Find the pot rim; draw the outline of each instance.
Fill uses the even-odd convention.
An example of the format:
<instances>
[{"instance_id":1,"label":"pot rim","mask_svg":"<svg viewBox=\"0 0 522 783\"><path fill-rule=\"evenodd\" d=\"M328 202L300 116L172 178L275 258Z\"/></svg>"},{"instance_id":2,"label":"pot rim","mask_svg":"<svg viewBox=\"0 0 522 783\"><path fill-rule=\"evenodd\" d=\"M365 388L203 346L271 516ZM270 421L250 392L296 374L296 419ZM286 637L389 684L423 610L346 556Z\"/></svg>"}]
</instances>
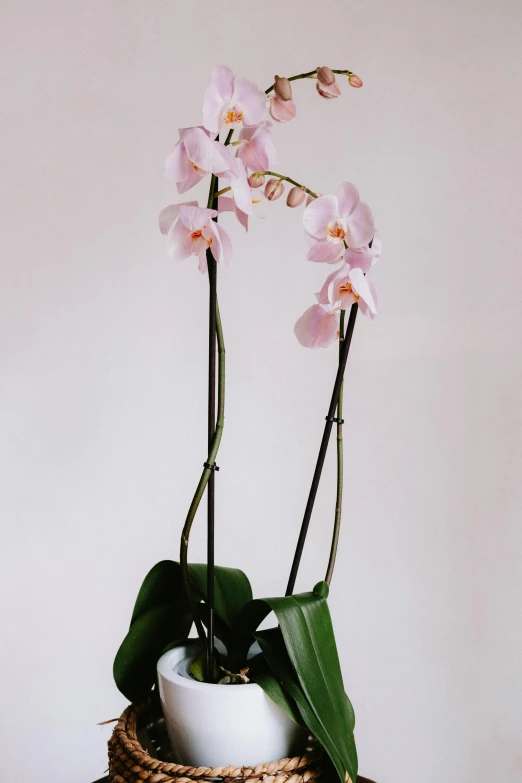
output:
<instances>
[{"instance_id":1,"label":"pot rim","mask_svg":"<svg viewBox=\"0 0 522 783\"><path fill-rule=\"evenodd\" d=\"M208 683L185 677L176 668L172 668L171 660L172 656L178 654L176 665L182 662L185 658L198 650L203 649L199 639L189 639L181 640L179 644L164 653L159 659L157 663L157 673L170 682L174 683L178 687L182 687L188 690L203 690L218 689L223 695L238 691L241 693L252 695L254 690L264 692L258 684L253 682L238 684L228 684ZM231 698L241 698L239 695ZM221 644L215 645L219 648Z\"/></svg>"}]
</instances>

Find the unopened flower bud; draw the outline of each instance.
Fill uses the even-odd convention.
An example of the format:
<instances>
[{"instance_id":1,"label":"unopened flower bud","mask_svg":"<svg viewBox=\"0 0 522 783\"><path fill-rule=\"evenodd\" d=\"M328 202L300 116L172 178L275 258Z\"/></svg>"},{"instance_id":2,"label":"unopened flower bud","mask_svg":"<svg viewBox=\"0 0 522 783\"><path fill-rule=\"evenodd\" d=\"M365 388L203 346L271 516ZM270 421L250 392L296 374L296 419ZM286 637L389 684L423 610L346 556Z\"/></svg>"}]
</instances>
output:
<instances>
[{"instance_id":1,"label":"unopened flower bud","mask_svg":"<svg viewBox=\"0 0 522 783\"><path fill-rule=\"evenodd\" d=\"M357 75L353 73L349 74L348 79L349 83L352 87L359 88L363 86L363 82L361 78Z\"/></svg>"},{"instance_id":2,"label":"unopened flower bud","mask_svg":"<svg viewBox=\"0 0 522 783\"><path fill-rule=\"evenodd\" d=\"M276 75L274 83L274 91L277 96L283 101L287 101L292 99L292 90L290 82L286 77L280 77Z\"/></svg>"},{"instance_id":3,"label":"unopened flower bud","mask_svg":"<svg viewBox=\"0 0 522 783\"><path fill-rule=\"evenodd\" d=\"M290 189L288 194L286 202L288 207L294 208L300 206L303 202L305 198L306 192L304 188L295 186Z\"/></svg>"},{"instance_id":4,"label":"unopened flower bud","mask_svg":"<svg viewBox=\"0 0 522 783\"><path fill-rule=\"evenodd\" d=\"M264 194L267 199L271 201L275 200L282 196L285 189L282 179L271 178L267 183L265 187Z\"/></svg>"},{"instance_id":5,"label":"unopened flower bud","mask_svg":"<svg viewBox=\"0 0 522 783\"><path fill-rule=\"evenodd\" d=\"M316 88L320 96L326 99L330 99L337 98L341 93L340 89L336 81L329 85L324 85L317 81L316 84Z\"/></svg>"},{"instance_id":6,"label":"unopened flower bud","mask_svg":"<svg viewBox=\"0 0 522 783\"><path fill-rule=\"evenodd\" d=\"M317 69L317 78L320 83L327 86L332 85L335 81L335 76L333 72L330 68L326 66L322 66Z\"/></svg>"},{"instance_id":7,"label":"unopened flower bud","mask_svg":"<svg viewBox=\"0 0 522 783\"><path fill-rule=\"evenodd\" d=\"M248 181L249 185L253 188L258 188L262 186L265 182L265 175L259 172L254 172L248 177Z\"/></svg>"}]
</instances>

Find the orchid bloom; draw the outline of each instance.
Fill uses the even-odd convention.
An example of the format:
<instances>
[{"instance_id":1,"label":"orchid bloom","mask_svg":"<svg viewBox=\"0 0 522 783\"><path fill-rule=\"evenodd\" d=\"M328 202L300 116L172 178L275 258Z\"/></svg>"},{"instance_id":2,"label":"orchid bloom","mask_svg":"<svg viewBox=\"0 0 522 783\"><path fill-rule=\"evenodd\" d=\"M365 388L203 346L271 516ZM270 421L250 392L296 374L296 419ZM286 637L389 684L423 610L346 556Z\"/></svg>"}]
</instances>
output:
<instances>
[{"instance_id":1,"label":"orchid bloom","mask_svg":"<svg viewBox=\"0 0 522 783\"><path fill-rule=\"evenodd\" d=\"M277 162L277 156L270 129L272 125L270 122L266 121L254 128L243 128L239 135L240 146L238 146L237 157L244 163L245 167L253 172L258 172L271 169Z\"/></svg>"},{"instance_id":2,"label":"orchid bloom","mask_svg":"<svg viewBox=\"0 0 522 783\"><path fill-rule=\"evenodd\" d=\"M308 308L295 324L294 332L300 344L307 348L327 347L339 337L339 317L340 309L338 305L323 304L315 304Z\"/></svg>"},{"instance_id":3,"label":"orchid bloom","mask_svg":"<svg viewBox=\"0 0 522 783\"><path fill-rule=\"evenodd\" d=\"M212 69L211 78L211 83L205 94L203 104L203 125L211 133L217 134L223 124L228 128L234 128L257 125L263 121L265 117L268 100L265 93L251 81L245 78L237 78L227 66L218 66Z\"/></svg>"},{"instance_id":4,"label":"orchid bloom","mask_svg":"<svg viewBox=\"0 0 522 783\"><path fill-rule=\"evenodd\" d=\"M227 233L218 223L212 220L219 214L215 210L198 207L196 201L184 204L167 206L159 215L160 231L168 236L168 253L176 261L181 261L193 255L199 258L199 271L203 273L207 268L206 252L210 247L217 263L229 264L231 256L231 243Z\"/></svg>"},{"instance_id":5,"label":"orchid bloom","mask_svg":"<svg viewBox=\"0 0 522 783\"><path fill-rule=\"evenodd\" d=\"M208 132L200 127L179 129L180 140L165 162L164 172L166 177L175 181L180 194L184 193L195 185L204 177L210 173L219 176L224 176L229 170L232 156L225 146L217 141L211 139Z\"/></svg>"},{"instance_id":6,"label":"orchid bloom","mask_svg":"<svg viewBox=\"0 0 522 783\"><path fill-rule=\"evenodd\" d=\"M204 177L210 173L229 180L235 201L240 209L250 215L251 207L250 188L248 184L248 177L243 163L232 155L228 148L219 142L210 138L208 132L204 129L199 127L180 129L180 140L165 163L165 176L176 181L179 193L184 193L196 184Z\"/></svg>"},{"instance_id":7,"label":"orchid bloom","mask_svg":"<svg viewBox=\"0 0 522 783\"><path fill-rule=\"evenodd\" d=\"M301 345L308 347L326 347L339 337L339 313L357 302L362 313L372 319L376 317L378 304L376 290L372 283L366 278L366 274L381 255L381 241L376 231L371 248L367 246L358 250L347 249L344 254L344 264L328 276L322 288L316 295L318 304L308 308L295 325L294 331Z\"/></svg>"},{"instance_id":8,"label":"orchid bloom","mask_svg":"<svg viewBox=\"0 0 522 783\"><path fill-rule=\"evenodd\" d=\"M353 304L357 303L362 313L372 318L377 315L377 300L375 288L371 282L367 280L364 269L367 263L367 256L360 260L363 266L355 266L345 261L341 267L328 276L320 292L316 294L318 303L322 305L336 306L346 310ZM352 258L353 252L348 249L345 256Z\"/></svg>"},{"instance_id":9,"label":"orchid bloom","mask_svg":"<svg viewBox=\"0 0 522 783\"><path fill-rule=\"evenodd\" d=\"M360 200L358 192L354 185L346 182L340 185L336 195L321 196L310 203L303 214L303 223L312 246L307 255L308 260L326 263L335 263L341 259L345 245L352 249L357 249L369 244L374 234L374 220L369 206Z\"/></svg>"}]
</instances>

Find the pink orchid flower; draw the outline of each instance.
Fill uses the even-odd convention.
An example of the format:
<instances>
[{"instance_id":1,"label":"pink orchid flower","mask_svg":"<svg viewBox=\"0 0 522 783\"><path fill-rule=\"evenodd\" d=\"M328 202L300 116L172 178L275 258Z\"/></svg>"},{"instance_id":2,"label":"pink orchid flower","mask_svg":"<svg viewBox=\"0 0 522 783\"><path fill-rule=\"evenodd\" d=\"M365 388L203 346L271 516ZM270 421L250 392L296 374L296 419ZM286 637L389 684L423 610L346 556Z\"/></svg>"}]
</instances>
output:
<instances>
[{"instance_id":1,"label":"pink orchid flower","mask_svg":"<svg viewBox=\"0 0 522 783\"><path fill-rule=\"evenodd\" d=\"M307 256L309 260L326 263L334 263L341 259L344 249L344 242L352 249L357 249L369 244L374 234L374 220L370 209L366 203L360 201L358 192L354 185L346 182L341 184L337 191L337 195L328 195L319 197L310 203L305 210L303 217L304 226L311 240L311 247Z\"/></svg>"},{"instance_id":2,"label":"pink orchid flower","mask_svg":"<svg viewBox=\"0 0 522 783\"><path fill-rule=\"evenodd\" d=\"M211 78L211 83L205 94L203 104L203 125L211 133L218 133L223 124L228 128L233 128L258 125L265 117L268 100L264 92L252 82L245 78L236 78L231 70L225 66L218 66L212 69Z\"/></svg>"},{"instance_id":3,"label":"pink orchid flower","mask_svg":"<svg viewBox=\"0 0 522 783\"><path fill-rule=\"evenodd\" d=\"M249 214L251 209L250 187L248 183L248 176L243 163L232 155L228 148L219 142L210 138L207 130L199 127L180 129L180 140L165 163L165 176L176 181L179 193L184 193L196 184L204 177L211 173L223 178L228 179L236 202L241 210Z\"/></svg>"},{"instance_id":4,"label":"pink orchid flower","mask_svg":"<svg viewBox=\"0 0 522 783\"><path fill-rule=\"evenodd\" d=\"M203 273L207 268L206 252L210 247L217 263L229 264L232 246L228 235L222 227L211 219L218 215L216 210L201 208L194 202L184 204L167 206L159 215L160 231L168 236L168 253L176 261L181 261L193 255L199 258L199 270Z\"/></svg>"},{"instance_id":5,"label":"pink orchid flower","mask_svg":"<svg viewBox=\"0 0 522 783\"><path fill-rule=\"evenodd\" d=\"M237 157L241 159L246 168L254 172L269 170L277 163L277 156L270 129L272 124L266 121L254 128L243 128L239 135L239 141L242 143L238 146Z\"/></svg>"},{"instance_id":6,"label":"pink orchid flower","mask_svg":"<svg viewBox=\"0 0 522 783\"><path fill-rule=\"evenodd\" d=\"M208 132L200 127L179 129L180 140L165 162L164 172L166 177L175 181L180 194L184 193L210 173L222 176L230 170L230 162L233 157L224 145L210 138Z\"/></svg>"},{"instance_id":7,"label":"pink orchid flower","mask_svg":"<svg viewBox=\"0 0 522 783\"><path fill-rule=\"evenodd\" d=\"M339 318L340 308L338 304L333 305L328 304L316 304L307 309L303 315L297 321L294 328L294 332L300 344L307 348L327 347L339 337Z\"/></svg>"},{"instance_id":8,"label":"pink orchid flower","mask_svg":"<svg viewBox=\"0 0 522 783\"><path fill-rule=\"evenodd\" d=\"M353 251L347 250L345 256L351 259L352 263L346 262L337 270L328 276L320 292L316 294L317 300L321 305L338 306L342 309L348 309L353 303L358 303L362 313L372 318L377 315L377 298L375 289L372 283L365 277L365 270L369 258L365 256L358 260L361 265L355 266L357 259L353 259Z\"/></svg>"}]
</instances>

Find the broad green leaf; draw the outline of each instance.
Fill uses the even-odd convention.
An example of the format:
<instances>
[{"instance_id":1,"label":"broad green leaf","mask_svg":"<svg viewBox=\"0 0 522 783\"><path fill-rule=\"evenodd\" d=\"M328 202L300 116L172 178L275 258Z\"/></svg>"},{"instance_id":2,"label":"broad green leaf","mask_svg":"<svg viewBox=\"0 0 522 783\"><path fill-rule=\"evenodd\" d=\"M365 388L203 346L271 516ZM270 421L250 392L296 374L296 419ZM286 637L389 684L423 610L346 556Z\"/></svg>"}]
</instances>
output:
<instances>
[{"instance_id":1,"label":"broad green leaf","mask_svg":"<svg viewBox=\"0 0 522 783\"><path fill-rule=\"evenodd\" d=\"M335 742L323 725L312 708L297 679L286 649L280 628L276 628L258 632L255 636L266 658L267 662L284 689L295 702L304 722L310 731L322 745L329 756L342 782L344 783L346 765L342 759Z\"/></svg>"},{"instance_id":2,"label":"broad green leaf","mask_svg":"<svg viewBox=\"0 0 522 783\"><path fill-rule=\"evenodd\" d=\"M300 714L294 699L284 690L279 681L274 675L268 665L266 658L262 653L249 660L250 670L249 675L253 682L257 683L277 706L281 709L296 723L301 726L304 726L303 720Z\"/></svg>"},{"instance_id":3,"label":"broad green leaf","mask_svg":"<svg viewBox=\"0 0 522 783\"><path fill-rule=\"evenodd\" d=\"M216 614L231 628L235 627L237 616L244 605L252 600L252 590L248 578L241 570L225 567L215 566L215 573L214 600ZM189 578L194 588L205 602L207 597L207 564L189 564Z\"/></svg>"},{"instance_id":4,"label":"broad green leaf","mask_svg":"<svg viewBox=\"0 0 522 783\"><path fill-rule=\"evenodd\" d=\"M288 656L306 700L329 739L327 749L336 748L342 763L352 779L356 781L357 761L353 732L355 720L352 707L345 693L327 600L320 593L324 591L321 584L315 587L315 592L280 598L270 598L253 601L242 611L241 620L252 630L272 609L277 617ZM292 693L298 704L299 709L311 731L315 732L303 710L302 705ZM336 764L334 756L331 760Z\"/></svg>"},{"instance_id":5,"label":"broad green leaf","mask_svg":"<svg viewBox=\"0 0 522 783\"><path fill-rule=\"evenodd\" d=\"M186 638L193 622L184 604L167 603L153 608L139 615L131 626L116 655L113 667L113 673L117 688L132 702L138 703L147 697L155 681L156 673L156 665L163 649L174 640Z\"/></svg>"},{"instance_id":6,"label":"broad green leaf","mask_svg":"<svg viewBox=\"0 0 522 783\"><path fill-rule=\"evenodd\" d=\"M138 594L132 615L131 625L137 620L139 616L156 607L170 603L175 604L179 602L185 603L185 600L181 577L181 571L179 563L169 560L163 560L154 565L145 577Z\"/></svg>"}]
</instances>

